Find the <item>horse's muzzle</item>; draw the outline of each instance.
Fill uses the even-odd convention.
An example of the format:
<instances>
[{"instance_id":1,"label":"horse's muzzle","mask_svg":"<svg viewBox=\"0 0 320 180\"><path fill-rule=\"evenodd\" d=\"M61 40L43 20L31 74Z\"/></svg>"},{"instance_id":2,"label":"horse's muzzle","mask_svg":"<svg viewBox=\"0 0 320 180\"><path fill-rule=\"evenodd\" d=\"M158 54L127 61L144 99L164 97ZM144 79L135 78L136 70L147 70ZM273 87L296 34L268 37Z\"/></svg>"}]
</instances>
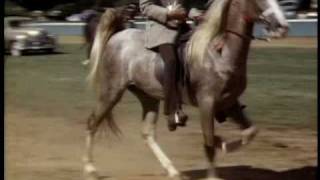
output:
<instances>
[{"instance_id":1,"label":"horse's muzzle","mask_svg":"<svg viewBox=\"0 0 320 180\"><path fill-rule=\"evenodd\" d=\"M287 36L289 29L290 28L286 25L287 26L278 26L275 28L269 29L265 29L265 33L268 37L276 39L283 38L285 38Z\"/></svg>"}]
</instances>

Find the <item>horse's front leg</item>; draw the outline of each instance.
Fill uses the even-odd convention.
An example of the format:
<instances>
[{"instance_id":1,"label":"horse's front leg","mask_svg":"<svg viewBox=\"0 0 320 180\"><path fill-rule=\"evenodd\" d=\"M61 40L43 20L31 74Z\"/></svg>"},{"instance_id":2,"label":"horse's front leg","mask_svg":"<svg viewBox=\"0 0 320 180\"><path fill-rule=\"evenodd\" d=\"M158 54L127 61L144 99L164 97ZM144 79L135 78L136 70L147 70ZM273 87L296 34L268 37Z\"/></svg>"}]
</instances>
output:
<instances>
[{"instance_id":1,"label":"horse's front leg","mask_svg":"<svg viewBox=\"0 0 320 180\"><path fill-rule=\"evenodd\" d=\"M238 102L237 101L235 105L234 105L226 111L228 118L229 116L232 120L232 121L236 123L242 131L241 134L241 138L228 142L229 143L224 142L222 150L225 153L233 152L238 150L245 145L249 144L257 134L258 130L253 124L246 114L244 110L244 106L243 106Z\"/></svg>"},{"instance_id":2,"label":"horse's front leg","mask_svg":"<svg viewBox=\"0 0 320 180\"><path fill-rule=\"evenodd\" d=\"M258 131L258 130L253 124L251 120L249 119L244 110L244 108L238 101L230 110L229 115L234 122L239 125L240 129L242 130L241 134L242 136L242 140L241 138L242 145L245 145L252 141L255 136L257 135Z\"/></svg>"},{"instance_id":3,"label":"horse's front leg","mask_svg":"<svg viewBox=\"0 0 320 180\"><path fill-rule=\"evenodd\" d=\"M198 98L199 107L200 111L201 119L201 124L203 133L204 141L204 147L206 155L208 162L208 179L212 180L216 180L220 179L217 176L215 166L215 157L216 151L215 147L217 147L220 145L216 143L221 143L214 134L214 97L209 95L199 95Z\"/></svg>"}]
</instances>

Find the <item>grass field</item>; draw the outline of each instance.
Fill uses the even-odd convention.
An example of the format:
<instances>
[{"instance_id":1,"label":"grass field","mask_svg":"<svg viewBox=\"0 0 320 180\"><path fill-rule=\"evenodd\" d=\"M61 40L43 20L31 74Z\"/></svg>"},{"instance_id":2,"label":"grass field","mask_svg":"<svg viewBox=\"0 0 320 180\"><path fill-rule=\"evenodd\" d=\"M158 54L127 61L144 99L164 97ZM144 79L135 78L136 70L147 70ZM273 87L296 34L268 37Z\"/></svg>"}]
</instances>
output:
<instances>
[{"instance_id":1,"label":"grass field","mask_svg":"<svg viewBox=\"0 0 320 180\"><path fill-rule=\"evenodd\" d=\"M242 99L244 103L248 105L247 109L249 113L256 122L267 123L287 124L312 128L316 130L317 120L317 52L316 48L253 48L250 54L249 63L249 77L248 87ZM21 57L17 57L5 56L5 103L7 111L15 111L19 109L36 113L53 116L62 114L68 117L74 117L75 114L90 112L89 108L93 107L94 100L91 92L86 86L85 79L88 69L80 64L85 57L85 49L78 45L64 45L59 48L59 53L48 55L29 55ZM120 106L125 107L127 111L140 114L140 108L138 103L135 98L131 94L127 93L125 98L122 99ZM197 118L197 111L192 108L188 108L189 114L193 117Z\"/></svg>"}]
</instances>

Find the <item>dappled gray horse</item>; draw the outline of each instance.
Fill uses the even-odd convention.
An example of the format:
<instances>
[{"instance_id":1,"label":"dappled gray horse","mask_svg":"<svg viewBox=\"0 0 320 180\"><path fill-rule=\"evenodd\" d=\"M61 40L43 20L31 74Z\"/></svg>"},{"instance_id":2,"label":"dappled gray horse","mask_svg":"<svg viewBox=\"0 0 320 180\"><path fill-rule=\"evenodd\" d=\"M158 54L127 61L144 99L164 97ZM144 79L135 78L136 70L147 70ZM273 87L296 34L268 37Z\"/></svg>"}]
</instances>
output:
<instances>
[{"instance_id":1,"label":"dappled gray horse","mask_svg":"<svg viewBox=\"0 0 320 180\"><path fill-rule=\"evenodd\" d=\"M199 108L206 155L209 163L208 174L208 179L217 179L214 161L216 147L224 149L225 144L215 135L214 122L218 114L222 112L236 121L242 121L247 120L238 101L239 97L244 91L246 87L247 59L251 41L254 23L260 21L267 25L270 37L284 37L288 30L288 24L275 0L219 0L212 3L205 15L204 20L195 30L184 51L186 58L186 68L189 73L189 81L190 85L183 88L183 100L185 104L189 104ZM119 101L124 92L128 89L134 93L140 101L143 108L143 126L142 131L143 137L147 144L171 177L181 177L179 172L155 140L155 129L159 108L159 103L164 95L159 75L163 70L163 61L157 53L144 48L145 31L136 29L128 29L119 31L119 14L114 10L110 9L103 14L98 26L90 58L91 70L88 78L96 91L97 95L97 103L94 111L88 120L87 128L88 132L86 141L87 149L84 159L85 163L84 170L88 178L98 178L93 162L92 153L94 136L102 122L106 122L111 131L117 133L119 129L112 117L112 109ZM242 138L242 144L247 144L250 139Z\"/></svg>"}]
</instances>

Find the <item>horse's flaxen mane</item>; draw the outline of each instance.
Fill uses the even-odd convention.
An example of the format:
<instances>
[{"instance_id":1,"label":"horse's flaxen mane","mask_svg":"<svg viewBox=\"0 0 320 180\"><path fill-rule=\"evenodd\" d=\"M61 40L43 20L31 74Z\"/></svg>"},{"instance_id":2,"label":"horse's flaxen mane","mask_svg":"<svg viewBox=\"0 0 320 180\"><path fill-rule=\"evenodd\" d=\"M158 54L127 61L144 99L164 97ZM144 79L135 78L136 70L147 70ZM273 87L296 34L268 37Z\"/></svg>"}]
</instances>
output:
<instances>
[{"instance_id":1,"label":"horse's flaxen mane","mask_svg":"<svg viewBox=\"0 0 320 180\"><path fill-rule=\"evenodd\" d=\"M217 40L221 37L224 28L223 24L226 18L227 5L230 0L219 0L213 2L208 10L205 15L204 20L197 28L197 29L192 36L190 40L190 45L187 52L188 57L188 61L194 64L194 63L199 65L203 64L204 56L207 51L207 48L210 42Z\"/></svg>"}]
</instances>

